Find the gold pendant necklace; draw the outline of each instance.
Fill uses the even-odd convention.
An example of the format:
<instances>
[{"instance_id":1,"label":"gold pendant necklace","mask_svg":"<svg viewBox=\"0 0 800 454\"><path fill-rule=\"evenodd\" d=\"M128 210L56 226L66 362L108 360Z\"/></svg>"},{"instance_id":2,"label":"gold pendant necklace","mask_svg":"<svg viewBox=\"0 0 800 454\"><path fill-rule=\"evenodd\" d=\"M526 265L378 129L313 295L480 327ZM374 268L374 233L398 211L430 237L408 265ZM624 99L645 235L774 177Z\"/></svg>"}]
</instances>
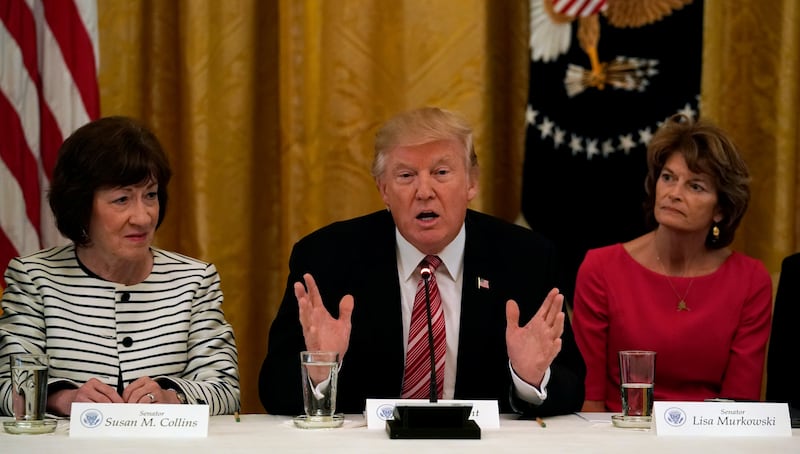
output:
<instances>
[{"instance_id":1,"label":"gold pendant necklace","mask_svg":"<svg viewBox=\"0 0 800 454\"><path fill-rule=\"evenodd\" d=\"M694 277L690 280L686 290L682 297L680 294L671 279L669 274L666 269L658 254L656 254L656 258L664 273L665 277L673 291L675 295L679 300L676 307L676 311L680 312L683 311L691 311L686 302L686 298L691 288L694 281ZM683 275L685 276L688 265L684 271Z\"/></svg>"}]
</instances>

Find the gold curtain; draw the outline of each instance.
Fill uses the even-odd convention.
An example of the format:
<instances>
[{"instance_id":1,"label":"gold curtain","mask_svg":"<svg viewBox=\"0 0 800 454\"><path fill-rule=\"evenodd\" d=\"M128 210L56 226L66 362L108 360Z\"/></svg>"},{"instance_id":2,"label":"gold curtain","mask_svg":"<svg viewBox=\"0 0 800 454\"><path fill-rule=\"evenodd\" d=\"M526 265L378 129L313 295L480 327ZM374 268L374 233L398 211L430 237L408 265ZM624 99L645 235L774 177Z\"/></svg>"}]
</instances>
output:
<instances>
[{"instance_id":1,"label":"gold curtain","mask_svg":"<svg viewBox=\"0 0 800 454\"><path fill-rule=\"evenodd\" d=\"M274 3L255 0L99 0L101 114L123 114L142 118L154 128L171 158L174 172L167 218L157 234L157 245L216 263L221 274L227 319L234 325L239 350L243 412L263 412L257 393L257 375L266 350L267 332L285 288L288 257L292 244L300 237L332 221L383 208L369 172L374 132L380 123L398 111L421 105L437 105L460 111L475 125L483 191L472 206L513 220L518 212L528 71L526 1L490 2L483 0L280 0Z\"/></svg>"},{"instance_id":2,"label":"gold curtain","mask_svg":"<svg viewBox=\"0 0 800 454\"><path fill-rule=\"evenodd\" d=\"M474 124L481 169L481 192L472 207L513 221L518 215L528 76L528 1L446 0L186 0L171 2L152 0L99 0L100 78L102 115L123 114L142 118L154 128L170 156L174 171L167 217L157 236L157 245L216 263L222 278L226 316L235 328L240 358L243 413L263 412L257 393L257 376L266 348L267 332L286 284L288 254L295 240L326 223L383 208L369 173L375 128L394 112L421 105L438 105L462 112ZM754 173L754 198L737 240L739 249L764 261L776 273L781 257L798 249L798 190L798 26L800 14L794 0L707 0L702 112L736 133Z\"/></svg>"},{"instance_id":3,"label":"gold curtain","mask_svg":"<svg viewBox=\"0 0 800 454\"><path fill-rule=\"evenodd\" d=\"M753 177L751 203L738 231L734 247L763 261L775 277L779 271L782 257L800 250L800 186L797 181L800 174L800 134L800 3L795 0L707 0L705 9L701 114L712 119L730 132L743 152Z\"/></svg>"}]
</instances>

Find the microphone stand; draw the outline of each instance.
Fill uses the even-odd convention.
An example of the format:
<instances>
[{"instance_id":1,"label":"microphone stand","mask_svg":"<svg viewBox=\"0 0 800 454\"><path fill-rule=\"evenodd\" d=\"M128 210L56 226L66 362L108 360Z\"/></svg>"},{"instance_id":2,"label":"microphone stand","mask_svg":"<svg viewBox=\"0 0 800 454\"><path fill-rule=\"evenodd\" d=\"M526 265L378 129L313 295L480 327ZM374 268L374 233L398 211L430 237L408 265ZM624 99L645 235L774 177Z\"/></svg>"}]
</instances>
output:
<instances>
[{"instance_id":1,"label":"microphone stand","mask_svg":"<svg viewBox=\"0 0 800 454\"><path fill-rule=\"evenodd\" d=\"M472 405L468 403L438 403L437 381L435 367L436 362L434 353L435 345L432 330L432 319L429 286L429 280L431 276L431 270L426 267L420 270L424 283L430 363L430 387L428 404L404 404L396 405L393 411L393 420L386 420L386 429L391 439L481 439L481 429L474 420L469 419L472 409Z\"/></svg>"},{"instance_id":2,"label":"microphone stand","mask_svg":"<svg viewBox=\"0 0 800 454\"><path fill-rule=\"evenodd\" d=\"M432 331L432 321L431 306L429 288L429 280L432 272L426 267L421 270L421 274L424 282L424 286L426 309L426 318L428 330L429 355L430 361L430 375L429 398L430 403L437 403L438 399L438 386L435 368L434 339Z\"/></svg>"}]
</instances>

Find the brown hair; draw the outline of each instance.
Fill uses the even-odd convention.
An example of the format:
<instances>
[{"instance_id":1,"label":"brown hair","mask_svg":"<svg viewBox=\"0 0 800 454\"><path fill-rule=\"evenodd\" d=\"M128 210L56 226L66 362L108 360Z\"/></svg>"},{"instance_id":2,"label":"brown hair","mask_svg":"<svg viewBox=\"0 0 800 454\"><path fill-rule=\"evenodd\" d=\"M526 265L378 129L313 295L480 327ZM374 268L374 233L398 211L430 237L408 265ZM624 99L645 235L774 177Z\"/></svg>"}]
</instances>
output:
<instances>
[{"instance_id":1,"label":"brown hair","mask_svg":"<svg viewBox=\"0 0 800 454\"><path fill-rule=\"evenodd\" d=\"M715 240L710 229L706 238L706 246L711 249L717 249L727 246L733 241L735 232L747 209L750 197L750 178L748 168L732 140L725 131L710 122L702 120L695 121L684 115L678 114L669 118L650 140L647 150L647 162L648 170L645 182L646 199L644 205L648 223L653 229L656 225L654 214L656 185L665 163L673 153L680 153L684 158L690 170L695 173L702 173L710 176L717 190L718 204L723 217L721 221L715 225L719 227L719 237Z\"/></svg>"}]
</instances>

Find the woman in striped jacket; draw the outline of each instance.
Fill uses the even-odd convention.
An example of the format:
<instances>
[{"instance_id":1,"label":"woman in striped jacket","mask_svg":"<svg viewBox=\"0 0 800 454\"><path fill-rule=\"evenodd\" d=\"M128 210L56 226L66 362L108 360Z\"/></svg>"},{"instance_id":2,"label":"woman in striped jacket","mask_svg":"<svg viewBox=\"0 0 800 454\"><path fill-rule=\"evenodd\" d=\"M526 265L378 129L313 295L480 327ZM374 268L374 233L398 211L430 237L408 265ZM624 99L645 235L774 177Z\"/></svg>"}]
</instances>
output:
<instances>
[{"instance_id":1,"label":"woman in striped jacket","mask_svg":"<svg viewBox=\"0 0 800 454\"><path fill-rule=\"evenodd\" d=\"M219 277L215 265L152 246L155 231L164 219L167 202L167 187L171 174L168 160L156 137L141 124L127 117L104 117L78 129L61 145L48 198L59 230L71 243L11 260L6 271L0 322L0 414L12 415L12 397L8 356L15 353L45 353L49 354L48 413L69 416L72 402L208 404L210 414L232 413L239 408L240 396L237 351L232 327L224 318Z\"/></svg>"}]
</instances>

